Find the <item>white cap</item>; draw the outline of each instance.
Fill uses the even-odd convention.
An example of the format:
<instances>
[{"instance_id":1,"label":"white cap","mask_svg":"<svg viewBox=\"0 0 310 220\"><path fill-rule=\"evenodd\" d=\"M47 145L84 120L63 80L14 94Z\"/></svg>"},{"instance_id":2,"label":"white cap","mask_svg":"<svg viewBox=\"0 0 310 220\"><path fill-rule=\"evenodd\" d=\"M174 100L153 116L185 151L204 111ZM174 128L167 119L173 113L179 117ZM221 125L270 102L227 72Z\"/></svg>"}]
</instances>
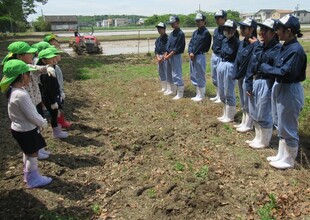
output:
<instances>
[{"instance_id":1,"label":"white cap","mask_svg":"<svg viewBox=\"0 0 310 220\"><path fill-rule=\"evenodd\" d=\"M166 28L166 25L162 22L158 23L155 27L160 28Z\"/></svg>"},{"instance_id":2,"label":"white cap","mask_svg":"<svg viewBox=\"0 0 310 220\"><path fill-rule=\"evenodd\" d=\"M239 25L244 26L256 28L257 26L257 25L256 21L252 18L246 18L244 21L238 22Z\"/></svg>"},{"instance_id":3,"label":"white cap","mask_svg":"<svg viewBox=\"0 0 310 220\"><path fill-rule=\"evenodd\" d=\"M201 13L197 13L195 18L196 22L198 20L205 20L205 16Z\"/></svg>"},{"instance_id":4,"label":"white cap","mask_svg":"<svg viewBox=\"0 0 310 220\"><path fill-rule=\"evenodd\" d=\"M227 27L236 29L237 27L236 23L232 20L228 19L230 20L227 20L223 26L223 27Z\"/></svg>"},{"instance_id":5,"label":"white cap","mask_svg":"<svg viewBox=\"0 0 310 220\"><path fill-rule=\"evenodd\" d=\"M170 16L168 23L171 24L175 22L180 21L178 16L174 15L176 16Z\"/></svg>"},{"instance_id":6,"label":"white cap","mask_svg":"<svg viewBox=\"0 0 310 220\"><path fill-rule=\"evenodd\" d=\"M258 26L266 27L270 29L275 30L276 28L276 21L270 18L266 19L263 23L258 23Z\"/></svg>"}]
</instances>

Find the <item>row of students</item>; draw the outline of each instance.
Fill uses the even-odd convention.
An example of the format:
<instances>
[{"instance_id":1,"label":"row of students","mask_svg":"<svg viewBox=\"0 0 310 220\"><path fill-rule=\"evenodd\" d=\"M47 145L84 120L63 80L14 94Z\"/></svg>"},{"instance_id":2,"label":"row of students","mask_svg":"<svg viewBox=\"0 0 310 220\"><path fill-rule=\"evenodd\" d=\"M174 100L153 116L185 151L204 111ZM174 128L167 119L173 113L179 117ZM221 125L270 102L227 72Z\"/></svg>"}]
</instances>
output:
<instances>
[{"instance_id":1,"label":"row of students","mask_svg":"<svg viewBox=\"0 0 310 220\"><path fill-rule=\"evenodd\" d=\"M72 125L59 117L59 110L64 99L64 94L59 85L63 85L62 72L57 64L60 60L60 51L50 44L52 42L57 42L54 35L47 35L44 41L34 44L32 47L25 42L18 41L13 43L8 46L9 53L2 61L4 75L0 83L1 92L5 92L8 99L8 113L11 120L11 129L13 137L17 141L23 152L24 172L24 180L27 184L28 189L43 186L50 183L53 179L39 175L37 159L47 159L50 153L44 149L46 143L40 131L48 126L44 114L42 102L50 114L54 138L65 138L69 135L61 129L59 122L62 122L63 127L69 127Z\"/></svg>"},{"instance_id":2,"label":"row of students","mask_svg":"<svg viewBox=\"0 0 310 220\"><path fill-rule=\"evenodd\" d=\"M242 111L242 120L240 124L234 126L238 132L250 132L255 127L255 139L246 141L250 147L257 149L269 146L274 124L278 130L279 142L279 150L277 156L267 158L271 166L281 169L294 167L294 161L296 157L298 146L298 117L304 102L303 90L300 82L304 80L307 59L305 53L296 38L302 36L298 19L292 15L288 15L277 21L268 19L262 23L257 23L254 19L248 18L241 22L238 22L243 39L240 42L237 30L237 23L231 20L227 20L227 14L223 9L215 13L215 18L219 27L214 30L211 63L211 71L213 84L217 87L217 96L210 99L216 103L223 103L223 115L217 119L225 123L234 121L236 109L235 85L238 81L240 104ZM197 95L191 99L199 102L204 98L205 88L205 57L204 53L208 51L210 46L210 36L203 24L204 16L198 12L196 19L198 29L193 33L188 49L190 60L190 75L192 83L196 87ZM167 48L163 47L167 38L165 34L165 25L161 23L156 26L161 36L155 43L155 52L160 58ZM159 70L162 82L166 80L164 72L165 66L164 59L159 59ZM173 93L164 87L166 83L162 83L163 87L161 91L166 95ZM257 25L259 29L261 43L257 39ZM284 41L283 46L278 40ZM173 99L179 99L178 95ZM158 48L160 42L160 51Z\"/></svg>"}]
</instances>

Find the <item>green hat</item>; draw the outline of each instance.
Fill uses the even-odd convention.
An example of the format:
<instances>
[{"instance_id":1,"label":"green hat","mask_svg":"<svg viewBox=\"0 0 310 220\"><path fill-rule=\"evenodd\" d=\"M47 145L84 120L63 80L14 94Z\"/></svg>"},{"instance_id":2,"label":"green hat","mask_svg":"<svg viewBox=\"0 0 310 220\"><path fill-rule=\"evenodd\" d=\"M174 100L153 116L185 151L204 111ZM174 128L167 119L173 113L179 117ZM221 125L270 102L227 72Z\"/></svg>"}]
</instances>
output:
<instances>
[{"instance_id":1,"label":"green hat","mask_svg":"<svg viewBox=\"0 0 310 220\"><path fill-rule=\"evenodd\" d=\"M5 58L3 59L2 64L2 65L10 58L15 54L25 54L34 53L38 50L36 48L32 48L28 43L20 41L18 41L11 43L7 48L9 52Z\"/></svg>"},{"instance_id":2,"label":"green hat","mask_svg":"<svg viewBox=\"0 0 310 220\"><path fill-rule=\"evenodd\" d=\"M55 54L57 55L64 52L59 50L55 47L53 46L52 46L48 48L50 49L48 50L50 50Z\"/></svg>"},{"instance_id":3,"label":"green hat","mask_svg":"<svg viewBox=\"0 0 310 220\"><path fill-rule=\"evenodd\" d=\"M42 42L39 42L35 44L32 45L32 47L37 49L38 51L36 52L39 52L47 48L51 47L52 46L48 43L44 41L40 41Z\"/></svg>"},{"instance_id":4,"label":"green hat","mask_svg":"<svg viewBox=\"0 0 310 220\"><path fill-rule=\"evenodd\" d=\"M7 61L4 65L3 69L3 73L4 75L0 83L0 87L2 92L6 92L9 87L14 80L21 74L23 74L29 71L36 71L36 69L30 67L24 62L20 60L16 59L14 59Z\"/></svg>"},{"instance_id":5,"label":"green hat","mask_svg":"<svg viewBox=\"0 0 310 220\"><path fill-rule=\"evenodd\" d=\"M56 35L53 33L45 35L43 40L46 42L48 42L52 40L52 39L56 39Z\"/></svg>"},{"instance_id":6,"label":"green hat","mask_svg":"<svg viewBox=\"0 0 310 220\"><path fill-rule=\"evenodd\" d=\"M46 48L48 49L45 49L39 52L38 57L39 59L43 59L43 58L47 59L56 57L57 56L51 48Z\"/></svg>"}]
</instances>

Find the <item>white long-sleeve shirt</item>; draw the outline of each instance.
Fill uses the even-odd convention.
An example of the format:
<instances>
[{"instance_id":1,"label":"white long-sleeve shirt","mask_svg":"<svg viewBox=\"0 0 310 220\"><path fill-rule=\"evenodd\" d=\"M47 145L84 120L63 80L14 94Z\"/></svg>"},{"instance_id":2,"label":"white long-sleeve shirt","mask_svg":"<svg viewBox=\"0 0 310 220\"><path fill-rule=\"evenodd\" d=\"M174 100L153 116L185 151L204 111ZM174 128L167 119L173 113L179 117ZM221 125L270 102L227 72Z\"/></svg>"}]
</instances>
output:
<instances>
[{"instance_id":1,"label":"white long-sleeve shirt","mask_svg":"<svg viewBox=\"0 0 310 220\"><path fill-rule=\"evenodd\" d=\"M37 127L43 127L45 122L45 121L41 115L37 112L36 108L32 102L29 95L25 89L23 88L13 88L9 99L8 108L8 115L12 122L11 125L11 129L15 131L22 132L24 132L32 130L36 128Z\"/></svg>"}]
</instances>

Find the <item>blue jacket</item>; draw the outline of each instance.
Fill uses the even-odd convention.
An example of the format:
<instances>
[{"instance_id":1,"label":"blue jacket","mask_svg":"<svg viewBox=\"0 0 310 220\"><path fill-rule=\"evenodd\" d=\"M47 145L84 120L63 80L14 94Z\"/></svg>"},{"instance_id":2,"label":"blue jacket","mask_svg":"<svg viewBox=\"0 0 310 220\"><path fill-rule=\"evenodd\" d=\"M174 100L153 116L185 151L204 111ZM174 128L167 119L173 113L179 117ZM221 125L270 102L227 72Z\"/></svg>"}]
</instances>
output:
<instances>
[{"instance_id":1,"label":"blue jacket","mask_svg":"<svg viewBox=\"0 0 310 220\"><path fill-rule=\"evenodd\" d=\"M243 78L246 74L248 66L253 50L259 43L258 41L252 44L247 40L243 39L245 40L240 41L238 50L234 65L234 79L239 79Z\"/></svg>"},{"instance_id":2,"label":"blue jacket","mask_svg":"<svg viewBox=\"0 0 310 220\"><path fill-rule=\"evenodd\" d=\"M163 55L166 51L166 47L168 39L168 36L165 32L165 34L157 38L155 42L155 54Z\"/></svg>"},{"instance_id":3,"label":"blue jacket","mask_svg":"<svg viewBox=\"0 0 310 220\"><path fill-rule=\"evenodd\" d=\"M174 51L177 55L178 54L184 53L185 45L185 35L182 30L178 28L179 29L174 29L170 34L168 38L168 41L166 47L166 52L170 53L170 52Z\"/></svg>"},{"instance_id":4,"label":"blue jacket","mask_svg":"<svg viewBox=\"0 0 310 220\"><path fill-rule=\"evenodd\" d=\"M234 62L238 51L239 43L239 39L236 37L234 36L229 39L225 38L222 42L221 50L220 55L220 56L224 62Z\"/></svg>"},{"instance_id":5,"label":"blue jacket","mask_svg":"<svg viewBox=\"0 0 310 220\"><path fill-rule=\"evenodd\" d=\"M266 78L273 79L272 82L274 82L274 80L272 76L265 75L267 74L262 71L261 65L264 63L272 65L276 56L279 52L282 45L280 44L276 38L274 38L267 46L263 43L257 44L253 52L247 69L247 73L245 79L246 87L246 91L251 92L253 91L253 78L254 76L258 77L259 76L266 79Z\"/></svg>"},{"instance_id":6,"label":"blue jacket","mask_svg":"<svg viewBox=\"0 0 310 220\"><path fill-rule=\"evenodd\" d=\"M222 42L225 37L223 33L223 27L220 26L214 30L213 36L213 40L212 49L214 54L219 55L221 51L222 43Z\"/></svg>"},{"instance_id":7,"label":"blue jacket","mask_svg":"<svg viewBox=\"0 0 310 220\"><path fill-rule=\"evenodd\" d=\"M284 44L281 48L274 61L272 65L265 63L262 64L261 67L262 72L275 76L278 82L288 83L297 82L305 80L306 76L307 57L302 46L299 43L296 38L289 42Z\"/></svg>"},{"instance_id":8,"label":"blue jacket","mask_svg":"<svg viewBox=\"0 0 310 220\"><path fill-rule=\"evenodd\" d=\"M207 28L205 27L203 27L203 28L195 30L192 35L192 37L189 43L188 50L188 54L193 53L194 55L204 53L209 51L211 44L211 36Z\"/></svg>"}]
</instances>

